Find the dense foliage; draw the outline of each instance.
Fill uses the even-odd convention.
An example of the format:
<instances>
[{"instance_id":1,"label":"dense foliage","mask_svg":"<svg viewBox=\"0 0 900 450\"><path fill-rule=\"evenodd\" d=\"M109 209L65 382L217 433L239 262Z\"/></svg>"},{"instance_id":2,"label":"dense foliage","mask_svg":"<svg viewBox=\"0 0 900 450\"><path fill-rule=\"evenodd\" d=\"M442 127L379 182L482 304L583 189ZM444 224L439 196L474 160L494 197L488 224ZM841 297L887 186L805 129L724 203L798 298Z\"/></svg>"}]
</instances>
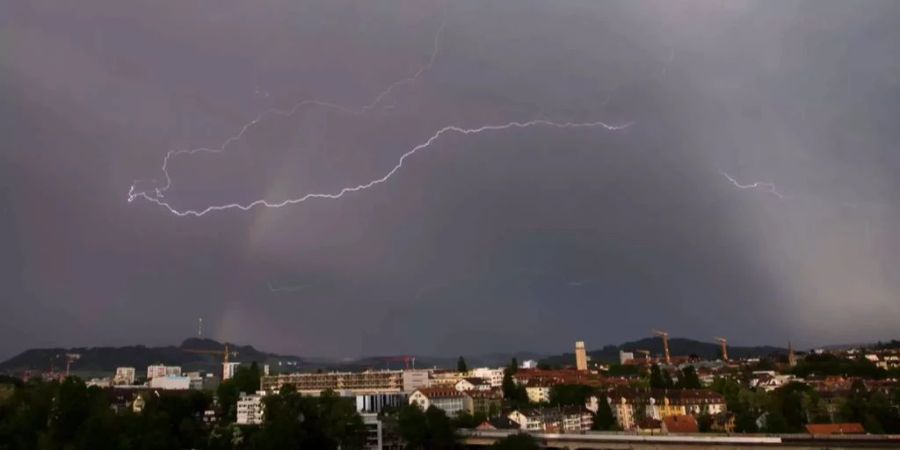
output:
<instances>
[{"instance_id":1,"label":"dense foliage","mask_svg":"<svg viewBox=\"0 0 900 450\"><path fill-rule=\"evenodd\" d=\"M222 384L217 392L235 396L228 405L215 404L212 394L200 391L158 394L147 390L141 397L145 403L143 410L137 414L129 408L115 409L109 392L96 387L87 387L80 379L71 377L61 382L30 381L26 383L3 383L4 395L0 396L0 450L102 450L106 449L141 450L185 448L219 450L255 450L305 448L328 449L361 449L365 439L365 428L352 403L328 391L320 397L303 397L291 391L265 397L266 415L263 425L238 427L231 422L236 393L246 389L237 387L252 380L253 369L248 367L246 373ZM204 421L204 412L214 409L220 413L220 420L215 423ZM249 390L256 391L258 383Z\"/></svg>"},{"instance_id":2,"label":"dense foliage","mask_svg":"<svg viewBox=\"0 0 900 450\"><path fill-rule=\"evenodd\" d=\"M900 391L894 390L891 398L880 390L867 390L861 381L856 383L849 396L836 398L826 401L814 390L807 385L800 383L792 383L768 393L760 390L754 391L744 387L734 380L716 379L711 388L725 396L728 411L735 415L735 432L746 432L794 433L803 431L807 423L860 422L869 433L900 433L900 411L897 407L900 403Z\"/></svg>"}]
</instances>

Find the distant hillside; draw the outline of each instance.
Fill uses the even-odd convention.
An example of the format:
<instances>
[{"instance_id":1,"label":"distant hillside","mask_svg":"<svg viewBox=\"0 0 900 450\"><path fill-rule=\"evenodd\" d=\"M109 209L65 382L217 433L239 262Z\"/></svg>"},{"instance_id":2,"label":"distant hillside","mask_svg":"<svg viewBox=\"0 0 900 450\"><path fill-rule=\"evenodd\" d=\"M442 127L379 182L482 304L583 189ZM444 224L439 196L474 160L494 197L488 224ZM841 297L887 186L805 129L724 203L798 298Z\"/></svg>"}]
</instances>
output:
<instances>
[{"instance_id":1,"label":"distant hillside","mask_svg":"<svg viewBox=\"0 0 900 450\"><path fill-rule=\"evenodd\" d=\"M189 338L177 346L149 347L144 346L31 349L0 363L0 373L16 374L28 370L43 372L52 368L57 371L65 370L67 354L79 354L80 358L71 367L72 372L78 374L114 373L116 367L129 366L137 368L140 376L148 365L156 364L177 365L186 371L198 370L220 372L222 355L197 353L186 350L202 350L223 351L225 344L209 339ZM370 369L400 369L405 366L401 358L390 356L374 356L348 360L341 360L326 358L307 358L263 352L252 347L228 343L229 351L238 353L229 360L239 362L257 362L270 365L272 372L314 371L318 370L356 371ZM520 352L464 356L470 367L490 366L495 367L508 364L511 358L515 357L522 361L528 359L537 360L544 356L534 353ZM458 355L448 356L416 356L415 368L455 368Z\"/></svg>"},{"instance_id":2,"label":"distant hillside","mask_svg":"<svg viewBox=\"0 0 900 450\"><path fill-rule=\"evenodd\" d=\"M204 350L223 351L225 344L209 339L189 338L179 346L150 347L142 346L111 347L31 349L0 363L0 372L15 373L27 370L48 371L51 367L58 371L66 368L66 354L79 354L80 358L72 365L72 372L114 372L117 366L130 366L138 368L139 375L146 366L159 363L180 366L185 370L219 370L222 359L222 355L195 353L185 350ZM263 363L294 362L301 364L301 358L262 352L250 346L229 344L229 351L238 353L230 358L234 361L244 362L257 361Z\"/></svg>"},{"instance_id":3,"label":"distant hillside","mask_svg":"<svg viewBox=\"0 0 900 450\"><path fill-rule=\"evenodd\" d=\"M654 355L661 355L664 351L661 337L649 337L635 341L627 342L618 346L609 345L597 350L588 351L588 354L593 361L600 361L617 363L619 359L619 351L623 350L627 352L638 350L648 350ZM685 338L670 338L669 343L671 356L683 356L696 355L704 359L714 359L720 356L720 345L716 343L703 342ZM787 354L787 349L770 346L754 346L750 347L734 346L728 346L729 357L736 358L762 357L772 355ZM573 353L566 353L544 359L542 362L556 366L574 365L575 358Z\"/></svg>"}]
</instances>

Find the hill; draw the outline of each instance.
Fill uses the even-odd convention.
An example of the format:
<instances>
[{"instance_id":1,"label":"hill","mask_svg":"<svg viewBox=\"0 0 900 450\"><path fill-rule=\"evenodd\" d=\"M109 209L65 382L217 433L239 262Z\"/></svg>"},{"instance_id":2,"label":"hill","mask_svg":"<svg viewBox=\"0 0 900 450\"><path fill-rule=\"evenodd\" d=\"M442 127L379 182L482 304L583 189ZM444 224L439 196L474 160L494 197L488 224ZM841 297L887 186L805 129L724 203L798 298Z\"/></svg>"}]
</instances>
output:
<instances>
[{"instance_id":1,"label":"hill","mask_svg":"<svg viewBox=\"0 0 900 450\"><path fill-rule=\"evenodd\" d=\"M634 341L627 342L620 345L608 345L596 350L589 351L588 354L593 361L599 361L611 363L619 363L619 350L629 352L640 350L648 350L654 355L661 355L664 351L661 337L649 337ZM719 357L720 351L720 344L705 342L684 338L669 338L670 353L674 356L683 356L696 355L704 359L714 359ZM770 346L728 346L729 357L736 358L764 357L771 355L780 355L787 354L787 349ZM573 353L566 353L545 358L542 362L554 366L574 365L575 358Z\"/></svg>"},{"instance_id":2,"label":"hill","mask_svg":"<svg viewBox=\"0 0 900 450\"><path fill-rule=\"evenodd\" d=\"M114 372L116 367L129 366L137 368L139 374L149 365L155 364L178 365L184 370L201 370L220 371L222 355L195 353L189 350L224 351L225 344L209 339L190 338L185 340L178 346L148 347L141 345L120 347L58 348L30 349L0 363L0 372L15 373L27 370L46 371L52 368L58 371L66 369L66 354L79 354L79 359L71 365L73 371L79 373L91 373ZM231 361L246 362L254 361L273 364L300 364L301 358L262 352L251 346L228 344L229 350L238 353L231 357Z\"/></svg>"},{"instance_id":3,"label":"hill","mask_svg":"<svg viewBox=\"0 0 900 450\"><path fill-rule=\"evenodd\" d=\"M52 369L59 371L65 370L67 354L79 354L80 358L71 367L72 372L79 375L111 373L119 366L135 367L140 375L148 365L156 364L177 365L186 371L200 370L218 373L221 369L222 355L197 353L192 351L223 351L225 344L209 339L188 338L178 346L149 347L140 345L120 347L58 348L29 349L1 363L0 373L19 374L26 370L42 372ZM251 346L228 343L229 351L238 353L229 359L236 362L256 362L270 365L272 372L314 371L318 370L355 371L370 369L399 369L405 367L402 359L395 356L373 356L347 360L282 355L258 350ZM520 352L516 353L498 353L464 356L470 367L489 366L494 367L508 364L513 356L520 360L539 359L543 356L535 353ZM415 356L415 368L455 368L457 360L455 356Z\"/></svg>"}]
</instances>

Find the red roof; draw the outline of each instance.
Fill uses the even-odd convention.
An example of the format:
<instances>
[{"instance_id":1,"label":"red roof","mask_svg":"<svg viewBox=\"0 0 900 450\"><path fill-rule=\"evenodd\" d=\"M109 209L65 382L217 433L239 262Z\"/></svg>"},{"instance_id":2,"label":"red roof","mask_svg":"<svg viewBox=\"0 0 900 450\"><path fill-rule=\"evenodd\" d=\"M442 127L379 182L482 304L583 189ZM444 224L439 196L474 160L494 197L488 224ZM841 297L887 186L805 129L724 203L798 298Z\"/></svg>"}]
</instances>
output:
<instances>
[{"instance_id":1,"label":"red roof","mask_svg":"<svg viewBox=\"0 0 900 450\"><path fill-rule=\"evenodd\" d=\"M422 393L425 397L430 398L451 398L462 397L466 395L464 392L458 391L454 388L434 387L429 388L421 388L416 391Z\"/></svg>"},{"instance_id":2,"label":"red roof","mask_svg":"<svg viewBox=\"0 0 900 450\"><path fill-rule=\"evenodd\" d=\"M669 433L699 433L699 427L696 420L693 416L685 415L674 415L674 416L663 417L663 429Z\"/></svg>"},{"instance_id":3,"label":"red roof","mask_svg":"<svg viewBox=\"0 0 900 450\"><path fill-rule=\"evenodd\" d=\"M859 423L836 423L832 424L810 424L806 425L807 432L814 435L848 434L865 434L866 432L862 425Z\"/></svg>"}]
</instances>

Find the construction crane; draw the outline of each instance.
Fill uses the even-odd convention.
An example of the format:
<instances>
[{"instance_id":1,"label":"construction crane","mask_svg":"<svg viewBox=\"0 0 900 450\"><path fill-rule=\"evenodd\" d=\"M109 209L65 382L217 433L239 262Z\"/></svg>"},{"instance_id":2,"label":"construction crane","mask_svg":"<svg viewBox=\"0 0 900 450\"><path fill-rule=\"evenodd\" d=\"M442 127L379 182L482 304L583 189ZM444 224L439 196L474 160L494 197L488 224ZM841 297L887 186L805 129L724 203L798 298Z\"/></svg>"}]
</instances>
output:
<instances>
[{"instance_id":1,"label":"construction crane","mask_svg":"<svg viewBox=\"0 0 900 450\"><path fill-rule=\"evenodd\" d=\"M671 359L669 347L669 333L664 331L654 330L654 334L661 337L663 342L664 352L664 356L666 364L671 364Z\"/></svg>"},{"instance_id":2,"label":"construction crane","mask_svg":"<svg viewBox=\"0 0 900 450\"><path fill-rule=\"evenodd\" d=\"M727 351L727 339L722 337L715 337L714 339L721 345L722 359L724 361L728 361L729 359Z\"/></svg>"},{"instance_id":3,"label":"construction crane","mask_svg":"<svg viewBox=\"0 0 900 450\"><path fill-rule=\"evenodd\" d=\"M403 361L405 369L415 368L415 356L394 356L392 357L388 357L382 358L387 362L398 362Z\"/></svg>"},{"instance_id":4,"label":"construction crane","mask_svg":"<svg viewBox=\"0 0 900 450\"><path fill-rule=\"evenodd\" d=\"M223 355L223 368L222 379L223 381L228 378L229 360L229 356L237 356L239 352L233 351L229 351L229 345L226 343L223 350L214 350L210 349L206 350L196 349L182 349L184 352L200 354L204 354Z\"/></svg>"}]
</instances>

